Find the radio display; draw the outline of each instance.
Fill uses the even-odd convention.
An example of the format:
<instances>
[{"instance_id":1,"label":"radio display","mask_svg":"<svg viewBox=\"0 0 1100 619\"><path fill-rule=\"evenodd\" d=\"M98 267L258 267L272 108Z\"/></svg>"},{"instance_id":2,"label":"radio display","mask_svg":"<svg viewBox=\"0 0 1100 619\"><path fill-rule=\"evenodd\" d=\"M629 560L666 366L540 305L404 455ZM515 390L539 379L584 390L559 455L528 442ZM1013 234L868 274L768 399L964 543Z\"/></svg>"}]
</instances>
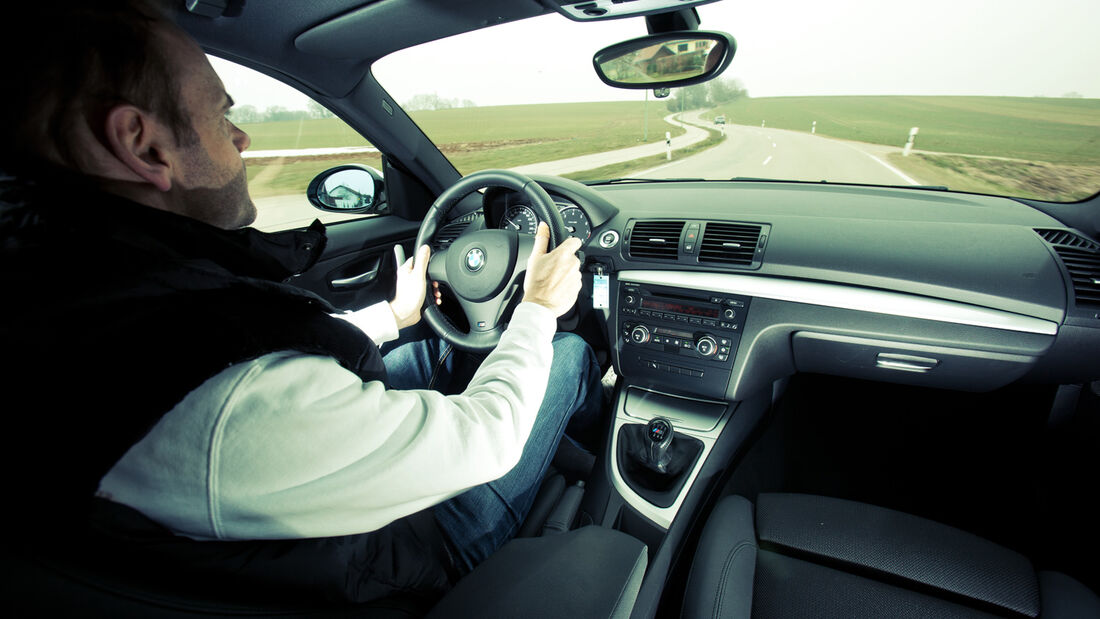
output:
<instances>
[{"instance_id":1,"label":"radio display","mask_svg":"<svg viewBox=\"0 0 1100 619\"><path fill-rule=\"evenodd\" d=\"M720 314L719 309L715 307L700 306L668 301L657 300L650 297L642 297L640 307L644 309L656 310L664 312L678 313L709 318L718 318Z\"/></svg>"}]
</instances>

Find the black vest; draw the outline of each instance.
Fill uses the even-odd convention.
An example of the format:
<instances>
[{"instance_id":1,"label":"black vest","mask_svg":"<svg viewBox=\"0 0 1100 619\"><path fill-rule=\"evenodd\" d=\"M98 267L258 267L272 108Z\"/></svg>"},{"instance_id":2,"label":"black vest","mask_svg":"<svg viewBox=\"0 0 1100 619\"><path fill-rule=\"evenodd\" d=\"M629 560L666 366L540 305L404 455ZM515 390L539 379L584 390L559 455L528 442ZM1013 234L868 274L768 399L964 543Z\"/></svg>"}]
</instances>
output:
<instances>
[{"instance_id":1,"label":"black vest","mask_svg":"<svg viewBox=\"0 0 1100 619\"><path fill-rule=\"evenodd\" d=\"M322 298L282 282L314 265L325 246L324 228L317 222L307 230L267 235L254 230L223 231L194 220L149 208L93 189L74 179L50 185L0 181L0 287L5 291L0 314L5 402L26 402L7 411L8 440L2 455L19 497L22 530L40 532L79 531L112 570L135 568L172 578L201 579L239 591L246 588L267 595L365 601L398 592L438 593L451 581L443 542L429 511L402 519L376 532L326 539L227 542L199 542L176 536L132 509L93 497L100 479L120 457L189 392L230 365L282 350L329 355L365 381L386 379L378 347L356 327L328 315L335 310ZM73 551L71 535L53 550Z\"/></svg>"}]
</instances>

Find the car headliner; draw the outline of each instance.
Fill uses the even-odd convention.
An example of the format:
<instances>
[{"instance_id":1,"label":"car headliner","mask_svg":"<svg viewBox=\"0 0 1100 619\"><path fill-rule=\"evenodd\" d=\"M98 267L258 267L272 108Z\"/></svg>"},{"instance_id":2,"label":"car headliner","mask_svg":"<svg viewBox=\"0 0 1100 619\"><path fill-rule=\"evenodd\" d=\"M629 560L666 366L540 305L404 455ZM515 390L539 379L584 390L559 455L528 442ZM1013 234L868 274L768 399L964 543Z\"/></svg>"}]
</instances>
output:
<instances>
[{"instance_id":1,"label":"car headliner","mask_svg":"<svg viewBox=\"0 0 1100 619\"><path fill-rule=\"evenodd\" d=\"M316 0L309 2L290 0L272 0L262 3L248 4L228 17L210 18L189 13L182 8L176 9L176 21L210 52L303 87L309 92L335 98L344 97L355 88L372 62L396 50L467 31L547 13L554 9L535 0L374 0Z\"/></svg>"}]
</instances>

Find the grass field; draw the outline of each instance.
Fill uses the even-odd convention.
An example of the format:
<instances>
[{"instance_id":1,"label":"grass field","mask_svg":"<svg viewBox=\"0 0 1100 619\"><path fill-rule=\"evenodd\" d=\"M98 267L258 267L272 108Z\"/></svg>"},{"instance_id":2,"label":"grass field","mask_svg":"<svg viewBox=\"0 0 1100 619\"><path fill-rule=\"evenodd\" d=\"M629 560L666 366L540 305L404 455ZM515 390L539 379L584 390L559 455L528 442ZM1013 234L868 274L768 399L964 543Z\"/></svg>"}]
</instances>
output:
<instances>
[{"instance_id":1,"label":"grass field","mask_svg":"<svg viewBox=\"0 0 1100 619\"><path fill-rule=\"evenodd\" d=\"M746 99L714 109L709 116L725 113L728 122L757 126L766 121L767 126L809 132L814 120L819 135L901 147L905 144L911 127L920 127L914 146L920 150L1013 158L1062 164L1100 165L1100 99L984 97L846 96L842 97L785 97Z\"/></svg>"},{"instance_id":2,"label":"grass field","mask_svg":"<svg viewBox=\"0 0 1100 619\"><path fill-rule=\"evenodd\" d=\"M464 108L413 113L412 117L462 174L489 168L507 168L537 162L554 160L642 144L646 131L646 112L641 102L605 102ZM367 145L366 141L337 119L323 119L241 125L252 138L252 151L284 149ZM310 159L300 158L252 160L248 164L250 187L255 198L301 191L316 174L330 166L354 161L378 167L381 160L376 155ZM663 122L661 118L667 113L663 104L651 101L649 105L648 136L650 142L663 140L666 131L679 136L685 130Z\"/></svg>"},{"instance_id":3,"label":"grass field","mask_svg":"<svg viewBox=\"0 0 1100 619\"><path fill-rule=\"evenodd\" d=\"M808 132L814 120L819 135L902 147L912 126L921 127L914 146L921 152L907 158L890 155L890 162L925 184L942 184L957 190L1069 201L1089 196L1100 186L1100 100L996 97L853 96L849 97L793 97L746 99L712 110L704 116L726 115L728 122L758 126L764 120L768 126ZM645 111L641 103L613 102L468 108L414 113L413 117L463 174L486 168L510 167L639 145L645 131ZM334 118L244 125L252 137L252 150L366 145L366 141ZM302 192L314 175L335 164L355 162L381 167L378 155L250 160L247 168L254 197ZM661 163L655 159L635 161L568 175L580 179L621 177ZM665 130L679 136L684 130L663 123L664 105L649 102L649 142L662 140ZM714 136L695 150L714 144Z\"/></svg>"},{"instance_id":4,"label":"grass field","mask_svg":"<svg viewBox=\"0 0 1100 619\"><path fill-rule=\"evenodd\" d=\"M994 97L878 96L847 96L843 97L788 97L745 99L713 110L706 116L725 114L728 122L809 132L814 120L818 135L900 147L905 144L911 127L920 127L914 145L919 152L907 157L891 153L889 162L924 183L946 186L954 190L989 193L1058 201L1084 199L1100 189L1100 99Z\"/></svg>"}]
</instances>

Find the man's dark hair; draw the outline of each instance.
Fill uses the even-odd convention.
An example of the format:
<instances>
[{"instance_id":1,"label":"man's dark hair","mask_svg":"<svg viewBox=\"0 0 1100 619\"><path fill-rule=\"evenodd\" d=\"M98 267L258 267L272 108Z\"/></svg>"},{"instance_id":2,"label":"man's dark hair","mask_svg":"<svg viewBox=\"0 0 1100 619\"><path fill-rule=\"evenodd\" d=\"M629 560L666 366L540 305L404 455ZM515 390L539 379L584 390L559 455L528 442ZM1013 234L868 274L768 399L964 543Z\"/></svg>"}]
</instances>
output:
<instances>
[{"instance_id":1,"label":"man's dark hair","mask_svg":"<svg viewBox=\"0 0 1100 619\"><path fill-rule=\"evenodd\" d=\"M149 112L170 127L181 144L196 140L189 117L181 107L177 72L161 38L173 25L154 2L147 0L33 0L5 10L0 29L0 57L7 59L0 98L0 165L13 167L44 160L51 145L65 164L76 168L79 163L72 144L72 128L83 118L104 145L103 125L107 112L117 104L131 104Z\"/></svg>"}]
</instances>

